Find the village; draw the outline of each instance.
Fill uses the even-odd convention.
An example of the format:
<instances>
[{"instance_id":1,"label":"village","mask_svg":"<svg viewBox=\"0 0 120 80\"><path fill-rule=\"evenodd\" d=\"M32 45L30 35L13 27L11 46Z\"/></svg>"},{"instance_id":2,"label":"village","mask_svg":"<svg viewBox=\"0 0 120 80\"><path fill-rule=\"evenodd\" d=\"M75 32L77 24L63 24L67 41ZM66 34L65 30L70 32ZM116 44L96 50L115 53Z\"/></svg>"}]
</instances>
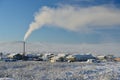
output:
<instances>
[{"instance_id":1,"label":"village","mask_svg":"<svg viewBox=\"0 0 120 80\"><path fill-rule=\"evenodd\" d=\"M74 52L71 53L67 52L63 53L65 52L56 52L58 53L52 52L30 52L26 51L26 42L24 41L22 41L22 52L17 52L19 53L14 52L8 53L0 52L0 61L9 62L25 61L35 61L50 62L52 63L57 62L75 62L90 63L94 63L109 62L118 62L120 61L120 57L115 57L115 56L111 54L107 55L109 54L104 55L106 54L102 55L103 54L99 55L95 54L94 55L90 53L86 53Z\"/></svg>"},{"instance_id":2,"label":"village","mask_svg":"<svg viewBox=\"0 0 120 80\"><path fill-rule=\"evenodd\" d=\"M0 60L2 61L9 62L24 61L45 61L53 63L56 62L79 62L94 63L108 62L112 61L110 62L119 62L120 60L120 58L118 57L113 56L115 55L101 55L95 56L91 54L72 54L62 53L56 54L50 53L46 53L42 54L44 53L38 54L32 54L28 53L30 54L16 53L3 55L3 53L0 53Z\"/></svg>"}]
</instances>

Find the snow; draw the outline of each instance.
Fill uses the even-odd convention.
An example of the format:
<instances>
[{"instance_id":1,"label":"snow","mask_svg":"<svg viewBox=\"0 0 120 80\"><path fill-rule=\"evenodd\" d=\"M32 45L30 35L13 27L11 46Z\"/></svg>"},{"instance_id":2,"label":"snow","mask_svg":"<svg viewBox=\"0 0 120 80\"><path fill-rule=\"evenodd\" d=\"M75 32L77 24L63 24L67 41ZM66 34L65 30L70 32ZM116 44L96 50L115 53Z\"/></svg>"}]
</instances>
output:
<instances>
[{"instance_id":1,"label":"snow","mask_svg":"<svg viewBox=\"0 0 120 80\"><path fill-rule=\"evenodd\" d=\"M0 78L0 80L13 80L15 79L9 78Z\"/></svg>"},{"instance_id":2,"label":"snow","mask_svg":"<svg viewBox=\"0 0 120 80\"><path fill-rule=\"evenodd\" d=\"M0 80L120 80L120 63L118 62L114 62L98 63L86 63L74 62L70 63L64 62L60 62L52 63L48 62L32 61L26 61L10 62L2 62L1 60L0 65Z\"/></svg>"}]
</instances>

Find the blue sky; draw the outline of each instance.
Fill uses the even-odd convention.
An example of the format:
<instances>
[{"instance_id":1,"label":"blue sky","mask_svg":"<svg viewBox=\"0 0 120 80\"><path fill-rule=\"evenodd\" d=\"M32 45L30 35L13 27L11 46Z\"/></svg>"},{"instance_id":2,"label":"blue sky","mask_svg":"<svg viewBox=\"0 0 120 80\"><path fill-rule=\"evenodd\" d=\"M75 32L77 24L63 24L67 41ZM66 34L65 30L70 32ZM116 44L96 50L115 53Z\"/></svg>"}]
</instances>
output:
<instances>
[{"instance_id":1,"label":"blue sky","mask_svg":"<svg viewBox=\"0 0 120 80\"><path fill-rule=\"evenodd\" d=\"M33 20L34 22L34 17L35 13L39 11L43 6L47 6L49 8L57 8L58 6L71 5L69 6L86 7L97 6L106 5L110 7L115 7L119 12L120 10L120 1L118 0L35 0L37 1L31 0L0 0L0 41L3 42L15 41L19 41L23 40L24 36L27 31L29 27L29 23L30 25ZM57 27L50 25L43 25L45 26L37 30L33 31L33 33L28 37L27 41L34 42L38 42L57 43L70 43L74 44L83 43L100 43L105 42L116 43L120 43L120 29L119 24L115 25L112 25L112 28L97 28L92 32L88 33L72 31L69 30L64 28ZM49 27L50 26L52 27Z\"/></svg>"}]
</instances>

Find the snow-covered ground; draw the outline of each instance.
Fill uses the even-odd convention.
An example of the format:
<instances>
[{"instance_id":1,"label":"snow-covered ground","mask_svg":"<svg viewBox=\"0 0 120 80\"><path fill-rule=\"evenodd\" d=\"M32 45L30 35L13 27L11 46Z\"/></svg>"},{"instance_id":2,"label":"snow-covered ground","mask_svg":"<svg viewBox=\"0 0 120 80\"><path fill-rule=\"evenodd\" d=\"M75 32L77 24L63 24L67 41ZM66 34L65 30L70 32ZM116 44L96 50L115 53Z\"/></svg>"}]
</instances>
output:
<instances>
[{"instance_id":1,"label":"snow-covered ground","mask_svg":"<svg viewBox=\"0 0 120 80\"><path fill-rule=\"evenodd\" d=\"M120 80L120 63L113 62L101 63L85 63L75 62L71 63L63 62L50 63L50 62L28 61L11 62L2 62L1 60L0 65L0 80Z\"/></svg>"}]
</instances>

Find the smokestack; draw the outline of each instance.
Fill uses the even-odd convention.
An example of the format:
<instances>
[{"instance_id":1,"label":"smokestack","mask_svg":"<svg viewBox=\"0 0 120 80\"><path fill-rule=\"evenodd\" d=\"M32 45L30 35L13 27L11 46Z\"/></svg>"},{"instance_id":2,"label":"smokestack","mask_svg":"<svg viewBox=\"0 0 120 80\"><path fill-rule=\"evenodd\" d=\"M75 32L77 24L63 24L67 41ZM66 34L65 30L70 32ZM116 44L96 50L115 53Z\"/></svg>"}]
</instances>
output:
<instances>
[{"instance_id":1,"label":"smokestack","mask_svg":"<svg viewBox=\"0 0 120 80\"><path fill-rule=\"evenodd\" d=\"M23 41L23 56L25 56L25 41Z\"/></svg>"}]
</instances>

